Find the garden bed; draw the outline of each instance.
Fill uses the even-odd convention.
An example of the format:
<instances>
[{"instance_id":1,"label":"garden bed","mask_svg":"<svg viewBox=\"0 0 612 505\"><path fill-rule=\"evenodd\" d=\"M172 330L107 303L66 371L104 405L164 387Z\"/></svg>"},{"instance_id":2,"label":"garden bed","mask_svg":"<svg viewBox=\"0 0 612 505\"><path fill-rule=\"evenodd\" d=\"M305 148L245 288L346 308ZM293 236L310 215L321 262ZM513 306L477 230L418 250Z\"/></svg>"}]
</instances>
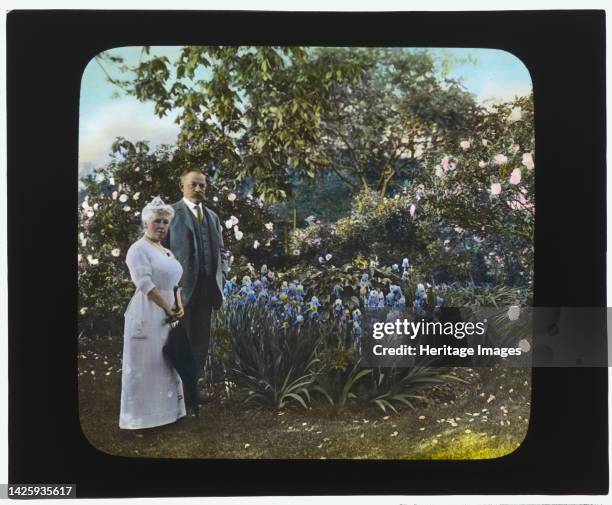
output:
<instances>
[{"instance_id":1,"label":"garden bed","mask_svg":"<svg viewBox=\"0 0 612 505\"><path fill-rule=\"evenodd\" d=\"M476 459L500 457L514 451L521 443L528 429L531 394L531 373L530 369L478 368L453 368L450 373L466 381L429 386L420 393L425 399L416 403L414 409L407 407L385 413L374 404L349 405L338 414L322 402L316 402L307 410L296 404L279 411L259 407L253 403L244 404L238 394L228 398L219 391L210 391L212 400L204 406L199 418L187 417L167 426L145 430L120 430L118 426L121 383L121 362L122 340L116 337L101 337L94 340L80 342L78 365L80 415L83 432L93 446L112 455L139 457L168 458L373 459Z\"/></svg>"}]
</instances>

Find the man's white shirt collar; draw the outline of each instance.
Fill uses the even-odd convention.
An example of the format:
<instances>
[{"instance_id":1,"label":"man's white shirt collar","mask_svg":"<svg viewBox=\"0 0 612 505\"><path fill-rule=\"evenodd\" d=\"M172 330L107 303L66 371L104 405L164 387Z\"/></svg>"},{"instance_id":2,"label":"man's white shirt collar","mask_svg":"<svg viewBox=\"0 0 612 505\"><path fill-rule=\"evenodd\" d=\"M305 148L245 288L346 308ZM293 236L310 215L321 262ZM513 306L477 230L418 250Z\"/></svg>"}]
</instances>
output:
<instances>
[{"instance_id":1,"label":"man's white shirt collar","mask_svg":"<svg viewBox=\"0 0 612 505\"><path fill-rule=\"evenodd\" d=\"M183 197L183 201L187 206L195 217L197 218L197 211L195 207L200 206L203 214L203 207L201 203L197 204L191 201L185 197Z\"/></svg>"}]
</instances>

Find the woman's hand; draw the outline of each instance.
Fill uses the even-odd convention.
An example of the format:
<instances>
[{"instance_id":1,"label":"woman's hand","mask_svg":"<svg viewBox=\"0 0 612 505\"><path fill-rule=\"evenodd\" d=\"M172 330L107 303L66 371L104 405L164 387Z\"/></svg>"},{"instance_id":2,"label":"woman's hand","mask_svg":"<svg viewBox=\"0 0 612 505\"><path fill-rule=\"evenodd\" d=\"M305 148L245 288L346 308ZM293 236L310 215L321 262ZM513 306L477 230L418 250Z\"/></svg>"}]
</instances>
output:
<instances>
[{"instance_id":1,"label":"woman's hand","mask_svg":"<svg viewBox=\"0 0 612 505\"><path fill-rule=\"evenodd\" d=\"M181 318L184 316L184 309L182 305L179 305L178 308L174 309L173 314L174 317Z\"/></svg>"}]
</instances>

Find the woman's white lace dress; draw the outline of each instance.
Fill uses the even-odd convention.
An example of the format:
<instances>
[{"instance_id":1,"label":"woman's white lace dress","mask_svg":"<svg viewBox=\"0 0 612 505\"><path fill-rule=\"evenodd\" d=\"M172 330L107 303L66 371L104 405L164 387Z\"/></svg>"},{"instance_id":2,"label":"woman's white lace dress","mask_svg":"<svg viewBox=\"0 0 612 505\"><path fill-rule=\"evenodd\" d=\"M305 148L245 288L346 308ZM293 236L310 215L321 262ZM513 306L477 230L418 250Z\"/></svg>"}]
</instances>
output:
<instances>
[{"instance_id":1,"label":"woman's white lace dress","mask_svg":"<svg viewBox=\"0 0 612 505\"><path fill-rule=\"evenodd\" d=\"M154 427L174 422L186 414L181 378L163 354L162 349L167 340L169 327L164 321L166 317L165 311L146 296L152 288L156 287L171 306L174 302L173 287L177 285L182 275L182 267L173 255L168 256L143 237L132 245L128 251L126 261L133 281L137 289L126 310L125 317L122 375L121 402L119 426L124 429L137 429Z\"/></svg>"}]
</instances>

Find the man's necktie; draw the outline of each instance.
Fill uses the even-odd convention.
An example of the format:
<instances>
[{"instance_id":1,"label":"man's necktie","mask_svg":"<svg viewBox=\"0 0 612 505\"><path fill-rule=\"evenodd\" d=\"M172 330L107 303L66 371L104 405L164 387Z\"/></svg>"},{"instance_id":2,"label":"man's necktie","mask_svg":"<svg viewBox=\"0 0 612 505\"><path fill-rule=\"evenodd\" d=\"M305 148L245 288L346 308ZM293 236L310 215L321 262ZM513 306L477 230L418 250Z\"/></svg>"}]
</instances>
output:
<instances>
[{"instance_id":1,"label":"man's necktie","mask_svg":"<svg viewBox=\"0 0 612 505\"><path fill-rule=\"evenodd\" d=\"M196 205L195 207L197 215L197 219L199 223L202 223L203 219L203 214L200 205Z\"/></svg>"}]
</instances>

